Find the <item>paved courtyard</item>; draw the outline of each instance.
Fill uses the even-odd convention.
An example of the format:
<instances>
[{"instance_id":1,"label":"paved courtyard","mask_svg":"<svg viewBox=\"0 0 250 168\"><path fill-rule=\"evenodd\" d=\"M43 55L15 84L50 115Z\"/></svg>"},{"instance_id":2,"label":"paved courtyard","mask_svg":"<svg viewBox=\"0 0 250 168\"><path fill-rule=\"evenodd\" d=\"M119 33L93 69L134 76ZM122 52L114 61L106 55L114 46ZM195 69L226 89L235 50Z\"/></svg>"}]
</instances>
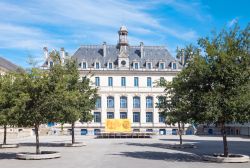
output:
<instances>
[{"instance_id":1,"label":"paved courtyard","mask_svg":"<svg viewBox=\"0 0 250 168\"><path fill-rule=\"evenodd\" d=\"M62 147L61 143L70 142L70 136L45 136L40 138L41 144L41 150L61 151L62 157L57 159L32 161L16 160L15 157L15 153L22 152L34 152L35 150L34 141L35 143L35 137L24 138L17 141L21 144L21 147L14 149L0 149L0 168L50 168L48 167L64 168L132 168L136 167L141 168L192 168L200 168L204 167L208 168L223 167L229 167L234 168L238 167L243 168L250 168L250 163L244 163L224 164L205 162L200 159L201 154L210 154L216 152L223 152L222 146L221 137L190 136L184 136L185 143L195 143L198 148L196 149L167 149L165 144L172 144L178 142L177 136L156 136L151 139L95 139L91 136L76 136L77 141L87 142L87 146L83 147ZM230 151L234 153L238 153L250 155L250 138L233 137L229 137L230 142L229 147ZM12 140L8 142L16 142Z\"/></svg>"}]
</instances>

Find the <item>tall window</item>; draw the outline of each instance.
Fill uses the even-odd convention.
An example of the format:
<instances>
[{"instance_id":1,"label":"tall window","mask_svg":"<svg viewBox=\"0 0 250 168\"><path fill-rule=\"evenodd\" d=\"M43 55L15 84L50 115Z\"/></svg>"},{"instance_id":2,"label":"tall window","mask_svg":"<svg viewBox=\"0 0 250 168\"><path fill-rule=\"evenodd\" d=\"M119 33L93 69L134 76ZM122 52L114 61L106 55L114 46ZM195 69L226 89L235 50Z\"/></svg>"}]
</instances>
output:
<instances>
[{"instance_id":1,"label":"tall window","mask_svg":"<svg viewBox=\"0 0 250 168\"><path fill-rule=\"evenodd\" d=\"M107 112L107 119L114 119L114 112Z\"/></svg>"},{"instance_id":2,"label":"tall window","mask_svg":"<svg viewBox=\"0 0 250 168\"><path fill-rule=\"evenodd\" d=\"M139 64L140 63L136 62L134 64L134 69L139 69Z\"/></svg>"},{"instance_id":3,"label":"tall window","mask_svg":"<svg viewBox=\"0 0 250 168\"><path fill-rule=\"evenodd\" d=\"M157 107L158 109L160 105L161 106L163 103L164 105L165 99L165 97L163 96L158 96L158 102Z\"/></svg>"},{"instance_id":4,"label":"tall window","mask_svg":"<svg viewBox=\"0 0 250 168\"><path fill-rule=\"evenodd\" d=\"M94 112L94 122L96 123L100 123L101 121L101 113L99 112Z\"/></svg>"},{"instance_id":5,"label":"tall window","mask_svg":"<svg viewBox=\"0 0 250 168\"><path fill-rule=\"evenodd\" d=\"M110 96L108 97L107 98L107 108L114 108L114 97Z\"/></svg>"},{"instance_id":6,"label":"tall window","mask_svg":"<svg viewBox=\"0 0 250 168\"><path fill-rule=\"evenodd\" d=\"M113 63L108 63L108 68L111 69L113 68Z\"/></svg>"},{"instance_id":7,"label":"tall window","mask_svg":"<svg viewBox=\"0 0 250 168\"><path fill-rule=\"evenodd\" d=\"M140 112L133 112L133 122L135 123L139 123L140 121Z\"/></svg>"},{"instance_id":8,"label":"tall window","mask_svg":"<svg viewBox=\"0 0 250 168\"><path fill-rule=\"evenodd\" d=\"M87 63L86 62L82 62L82 68L85 69L87 68Z\"/></svg>"},{"instance_id":9,"label":"tall window","mask_svg":"<svg viewBox=\"0 0 250 168\"><path fill-rule=\"evenodd\" d=\"M165 63L161 62L159 64L159 69L165 69Z\"/></svg>"},{"instance_id":10,"label":"tall window","mask_svg":"<svg viewBox=\"0 0 250 168\"><path fill-rule=\"evenodd\" d=\"M165 123L165 118L160 112L159 114L159 122L161 123Z\"/></svg>"},{"instance_id":11,"label":"tall window","mask_svg":"<svg viewBox=\"0 0 250 168\"><path fill-rule=\"evenodd\" d=\"M133 108L140 108L140 97L137 97L137 96L133 98Z\"/></svg>"},{"instance_id":12,"label":"tall window","mask_svg":"<svg viewBox=\"0 0 250 168\"><path fill-rule=\"evenodd\" d=\"M134 77L134 86L137 87L139 86L139 78L138 77Z\"/></svg>"},{"instance_id":13,"label":"tall window","mask_svg":"<svg viewBox=\"0 0 250 168\"><path fill-rule=\"evenodd\" d=\"M165 78L164 77L160 77L160 85L163 85L165 82Z\"/></svg>"},{"instance_id":14,"label":"tall window","mask_svg":"<svg viewBox=\"0 0 250 168\"><path fill-rule=\"evenodd\" d=\"M151 112L146 112L146 122L153 122L153 113Z\"/></svg>"},{"instance_id":15,"label":"tall window","mask_svg":"<svg viewBox=\"0 0 250 168\"><path fill-rule=\"evenodd\" d=\"M127 119L127 112L120 112L120 119Z\"/></svg>"},{"instance_id":16,"label":"tall window","mask_svg":"<svg viewBox=\"0 0 250 168\"><path fill-rule=\"evenodd\" d=\"M121 77L121 86L126 86L126 78L125 77Z\"/></svg>"},{"instance_id":17,"label":"tall window","mask_svg":"<svg viewBox=\"0 0 250 168\"><path fill-rule=\"evenodd\" d=\"M112 77L108 77L108 86L113 86L113 78Z\"/></svg>"},{"instance_id":18,"label":"tall window","mask_svg":"<svg viewBox=\"0 0 250 168\"><path fill-rule=\"evenodd\" d=\"M146 108L153 108L153 97L149 96L147 97L146 98Z\"/></svg>"},{"instance_id":19,"label":"tall window","mask_svg":"<svg viewBox=\"0 0 250 168\"><path fill-rule=\"evenodd\" d=\"M120 98L120 108L127 108L127 97L123 96L121 97Z\"/></svg>"},{"instance_id":20,"label":"tall window","mask_svg":"<svg viewBox=\"0 0 250 168\"><path fill-rule=\"evenodd\" d=\"M96 100L95 104L95 108L101 108L101 97L98 97Z\"/></svg>"},{"instance_id":21,"label":"tall window","mask_svg":"<svg viewBox=\"0 0 250 168\"><path fill-rule=\"evenodd\" d=\"M95 66L96 69L100 69L100 64L101 63L97 62L96 61Z\"/></svg>"},{"instance_id":22,"label":"tall window","mask_svg":"<svg viewBox=\"0 0 250 168\"><path fill-rule=\"evenodd\" d=\"M152 81L151 77L147 77L147 87L152 87Z\"/></svg>"},{"instance_id":23,"label":"tall window","mask_svg":"<svg viewBox=\"0 0 250 168\"><path fill-rule=\"evenodd\" d=\"M152 63L151 62L147 62L146 67L148 69L152 69Z\"/></svg>"},{"instance_id":24,"label":"tall window","mask_svg":"<svg viewBox=\"0 0 250 168\"><path fill-rule=\"evenodd\" d=\"M95 86L100 86L100 77L95 77Z\"/></svg>"}]
</instances>

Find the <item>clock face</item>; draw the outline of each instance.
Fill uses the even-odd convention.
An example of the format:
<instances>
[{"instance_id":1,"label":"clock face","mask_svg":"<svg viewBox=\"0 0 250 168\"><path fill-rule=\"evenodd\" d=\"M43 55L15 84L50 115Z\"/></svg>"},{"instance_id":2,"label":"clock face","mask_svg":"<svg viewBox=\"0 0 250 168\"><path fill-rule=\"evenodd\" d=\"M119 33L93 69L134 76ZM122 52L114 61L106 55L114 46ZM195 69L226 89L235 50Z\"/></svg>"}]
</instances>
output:
<instances>
[{"instance_id":1,"label":"clock face","mask_svg":"<svg viewBox=\"0 0 250 168\"><path fill-rule=\"evenodd\" d=\"M121 63L123 66L126 65L126 61L122 60L124 61L121 61Z\"/></svg>"}]
</instances>

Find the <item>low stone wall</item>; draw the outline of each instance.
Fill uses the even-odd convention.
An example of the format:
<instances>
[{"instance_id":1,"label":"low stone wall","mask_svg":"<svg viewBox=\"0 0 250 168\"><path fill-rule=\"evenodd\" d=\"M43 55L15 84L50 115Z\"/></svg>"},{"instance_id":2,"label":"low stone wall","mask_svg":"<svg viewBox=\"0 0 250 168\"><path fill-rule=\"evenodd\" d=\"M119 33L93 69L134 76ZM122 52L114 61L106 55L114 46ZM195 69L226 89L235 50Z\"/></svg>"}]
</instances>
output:
<instances>
[{"instance_id":1,"label":"low stone wall","mask_svg":"<svg viewBox=\"0 0 250 168\"><path fill-rule=\"evenodd\" d=\"M13 132L7 132L7 140L10 139L14 139L19 138L28 137L32 135L32 130L30 129L31 130L26 130L18 132L19 131L15 132L17 131ZM4 134L1 130L0 135L0 139L3 139Z\"/></svg>"}]
</instances>

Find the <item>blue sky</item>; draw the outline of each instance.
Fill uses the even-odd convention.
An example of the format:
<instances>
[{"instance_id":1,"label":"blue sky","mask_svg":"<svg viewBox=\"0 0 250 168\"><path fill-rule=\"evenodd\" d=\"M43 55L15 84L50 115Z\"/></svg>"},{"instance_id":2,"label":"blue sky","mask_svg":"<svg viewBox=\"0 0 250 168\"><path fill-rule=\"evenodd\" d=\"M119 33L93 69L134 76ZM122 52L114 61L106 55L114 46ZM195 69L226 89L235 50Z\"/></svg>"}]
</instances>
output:
<instances>
[{"instance_id":1,"label":"blue sky","mask_svg":"<svg viewBox=\"0 0 250 168\"><path fill-rule=\"evenodd\" d=\"M175 56L175 50L177 46L182 47L190 43L196 43L198 38L209 35L212 30L218 31L224 27L228 28L232 26L237 22L243 29L250 20L249 0L163 0L69 0L0 0L0 55L18 65L26 67L28 54L41 60L43 57L43 47L47 46L49 50L54 48L58 50L63 47L72 55L80 45L89 44L102 44L104 40L109 44L116 44L118 39L117 31L121 25L127 26L129 33L129 41L130 45L139 45L140 41L143 41L145 45L165 45L172 55Z\"/></svg>"}]
</instances>

